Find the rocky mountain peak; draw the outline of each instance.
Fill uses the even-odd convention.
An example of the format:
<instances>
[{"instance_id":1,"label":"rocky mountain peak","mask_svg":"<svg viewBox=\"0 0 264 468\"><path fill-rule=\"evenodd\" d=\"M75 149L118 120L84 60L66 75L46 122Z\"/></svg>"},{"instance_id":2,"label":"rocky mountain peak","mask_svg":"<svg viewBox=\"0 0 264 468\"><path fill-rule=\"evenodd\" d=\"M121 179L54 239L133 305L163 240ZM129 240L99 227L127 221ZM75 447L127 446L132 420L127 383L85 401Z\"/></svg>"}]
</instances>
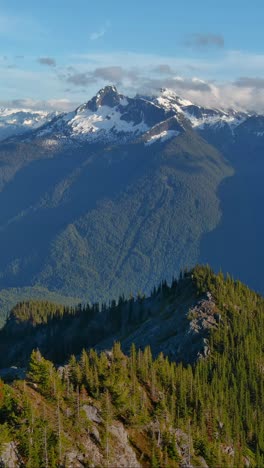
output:
<instances>
[{"instance_id":1,"label":"rocky mountain peak","mask_svg":"<svg viewBox=\"0 0 264 468\"><path fill-rule=\"evenodd\" d=\"M225 111L218 109L203 107L181 97L173 90L163 87L157 97L127 97L120 93L114 85L107 85L98 91L96 95L86 103L80 106L76 110L66 114L42 116L38 114L33 116L28 114L16 116L5 117L4 138L14 135L19 135L26 133L26 140L37 138L60 141L66 144L73 139L78 139L90 143L98 142L103 143L113 142L122 144L136 139L147 132L151 132L151 138L150 143L162 143L168 139L178 135L183 129L191 128L208 136L208 131L215 138L216 133L225 131L228 137L233 139L235 129L244 122L249 120L250 115L233 110ZM256 116L257 123L249 126L248 132L258 139L263 135L262 124L260 120L264 117ZM173 121L169 121L172 117L176 118L173 126L182 128L170 128ZM23 125L18 125L15 120L23 120ZM0 128L0 140L3 129ZM0 127L1 123L1 111L0 113ZM167 127L163 129L156 126ZM223 140L223 136L221 132L221 140Z\"/></svg>"},{"instance_id":2,"label":"rocky mountain peak","mask_svg":"<svg viewBox=\"0 0 264 468\"><path fill-rule=\"evenodd\" d=\"M189 106L194 104L190 101L181 97L174 91L170 89L166 88L161 88L160 91L159 95L156 100L160 103L164 105L166 103L168 107L171 106L175 105L180 107L184 107Z\"/></svg>"},{"instance_id":3,"label":"rocky mountain peak","mask_svg":"<svg viewBox=\"0 0 264 468\"><path fill-rule=\"evenodd\" d=\"M86 106L89 110L94 111L98 110L99 107L103 106L107 106L112 108L118 105L124 100L124 96L118 93L117 89L116 87L112 85L108 85L98 91L98 93L89 101L88 102Z\"/></svg>"}]
</instances>

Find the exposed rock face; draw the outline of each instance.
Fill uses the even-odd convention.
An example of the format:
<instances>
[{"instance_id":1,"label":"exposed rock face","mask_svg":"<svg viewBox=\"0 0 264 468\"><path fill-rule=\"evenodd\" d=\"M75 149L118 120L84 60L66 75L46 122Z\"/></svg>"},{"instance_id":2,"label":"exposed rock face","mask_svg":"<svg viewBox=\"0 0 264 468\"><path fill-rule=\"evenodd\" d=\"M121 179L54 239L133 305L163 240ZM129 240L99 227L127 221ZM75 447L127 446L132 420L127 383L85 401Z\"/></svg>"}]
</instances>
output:
<instances>
[{"instance_id":1,"label":"exposed rock face","mask_svg":"<svg viewBox=\"0 0 264 468\"><path fill-rule=\"evenodd\" d=\"M197 466L205 468L209 468L205 460L202 456L198 456L194 455L193 445L193 441L192 437L182 430L183 429L170 427L167 428L175 441L176 447L177 452L179 457L179 465L176 465L182 468L196 468ZM155 442L159 447L162 443L162 436L159 423L157 422L151 422L148 427L149 432L155 437Z\"/></svg>"},{"instance_id":2,"label":"exposed rock face","mask_svg":"<svg viewBox=\"0 0 264 468\"><path fill-rule=\"evenodd\" d=\"M209 333L210 329L216 329L221 319L221 315L220 315L215 303L209 291L206 298L207 299L200 300L195 306L191 308L188 315L189 319L191 319L188 333L199 338L200 336L199 343L200 350L197 350L197 355L198 359L201 358L208 357L210 353L209 342L207 337Z\"/></svg>"},{"instance_id":3,"label":"exposed rock face","mask_svg":"<svg viewBox=\"0 0 264 468\"><path fill-rule=\"evenodd\" d=\"M91 434L94 439L94 441L98 444L102 443L101 442L101 439L99 431L96 425L93 425L90 431Z\"/></svg>"},{"instance_id":4,"label":"exposed rock face","mask_svg":"<svg viewBox=\"0 0 264 468\"><path fill-rule=\"evenodd\" d=\"M99 91L96 96L89 101L86 105L87 108L92 111L97 111L100 106L104 106L113 107L118 105L124 98L124 96L123 96L117 92L117 90L115 86L106 86L106 87Z\"/></svg>"},{"instance_id":5,"label":"exposed rock face","mask_svg":"<svg viewBox=\"0 0 264 468\"><path fill-rule=\"evenodd\" d=\"M99 432L96 426L87 432L87 437L82 439L82 451L74 450L69 451L66 455L66 466L70 468L81 468L86 466L93 467L102 466L132 468L140 468L141 466L137 460L135 452L129 443L127 433L122 423L118 422L114 422L109 428L109 450L107 454L105 447L103 447L99 440L93 440L93 436L97 433L99 439Z\"/></svg>"},{"instance_id":6,"label":"exposed rock face","mask_svg":"<svg viewBox=\"0 0 264 468\"><path fill-rule=\"evenodd\" d=\"M183 431L180 429L176 429L175 434L176 445L178 453L181 458L181 467L189 467L190 465L190 453L191 449L190 445L191 445L188 435Z\"/></svg>"},{"instance_id":7,"label":"exposed rock face","mask_svg":"<svg viewBox=\"0 0 264 468\"><path fill-rule=\"evenodd\" d=\"M102 420L99 414L98 410L95 406L89 405L83 405L82 408L86 415L89 420L93 422L100 423L102 422Z\"/></svg>"},{"instance_id":8,"label":"exposed rock face","mask_svg":"<svg viewBox=\"0 0 264 468\"><path fill-rule=\"evenodd\" d=\"M161 303L158 298L146 300L146 305L144 309L146 315L141 316L141 324L134 330L129 330L130 326L128 323L124 328L124 333L121 331L95 345L99 349L110 349L115 341L120 341L125 352L128 352L132 343L139 347L143 347L149 344L154 354L157 355L161 352L166 355L171 359L176 361L193 362L202 357L207 357L210 353L208 345L208 338L210 330L217 328L220 320L219 312L213 299L208 292L207 296L198 301L192 295L188 301L176 301L165 305L161 312ZM138 319L135 316L135 325ZM109 319L104 322L108 323Z\"/></svg>"},{"instance_id":9,"label":"exposed rock face","mask_svg":"<svg viewBox=\"0 0 264 468\"><path fill-rule=\"evenodd\" d=\"M203 457L200 456L199 458L200 466L204 468L209 468L208 464L206 462Z\"/></svg>"},{"instance_id":10,"label":"exposed rock face","mask_svg":"<svg viewBox=\"0 0 264 468\"><path fill-rule=\"evenodd\" d=\"M217 328L220 317L216 308L216 306L210 293L207 293L207 299L199 301L197 305L192 308L189 313L189 317L191 318L190 327L190 332L199 333L204 330L208 330L213 328Z\"/></svg>"},{"instance_id":11,"label":"exposed rock face","mask_svg":"<svg viewBox=\"0 0 264 468\"><path fill-rule=\"evenodd\" d=\"M18 454L15 442L11 442L3 444L2 450L0 456L0 468L17 468L22 467L22 463Z\"/></svg>"},{"instance_id":12,"label":"exposed rock face","mask_svg":"<svg viewBox=\"0 0 264 468\"><path fill-rule=\"evenodd\" d=\"M82 440L83 449L82 452L77 450L72 450L67 453L65 458L66 462L66 466L70 468L82 468L86 466L92 467L103 466L104 462L103 456L100 451L97 445L92 441L90 437L88 437Z\"/></svg>"},{"instance_id":13,"label":"exposed rock face","mask_svg":"<svg viewBox=\"0 0 264 468\"><path fill-rule=\"evenodd\" d=\"M89 337L89 347L99 350L107 350L111 349L115 341L120 341L123 351L127 353L133 342L138 349L150 345L153 355L157 356L160 352L177 362L192 363L201 358L206 357L210 354L208 339L211 329L216 329L221 321L221 316L213 298L209 292L198 299L190 280L186 279L178 286L179 292L169 298L161 292L155 296L140 300L125 303L119 307L118 312L121 320L117 321L113 318L116 310L107 309L81 325L83 339L80 338L80 325L78 316L67 322L63 332L65 342L72 342L72 337L76 336L81 344L73 350L77 355L83 347L87 346L87 337ZM9 364L26 365L28 359L32 350L38 348L45 357L55 359L49 354L61 336L60 322L52 326L53 346L50 341L51 329L49 323L35 328L32 334L33 326L30 321L21 322L17 323L15 319L10 319L2 333L3 338L0 339L0 367L1 365L1 356L4 356L4 362ZM85 407L88 419L95 422L96 411L89 407ZM66 368L62 368L61 372L64 372ZM5 368L0 374L6 372ZM4 373L2 378L6 379Z\"/></svg>"},{"instance_id":14,"label":"exposed rock face","mask_svg":"<svg viewBox=\"0 0 264 468\"><path fill-rule=\"evenodd\" d=\"M127 432L124 427L120 422L117 422L110 427L111 434L114 438L114 444L113 442L114 451L114 460L110 462L115 466L127 468L137 468L141 466L137 460L135 453L130 445L129 445Z\"/></svg>"}]
</instances>

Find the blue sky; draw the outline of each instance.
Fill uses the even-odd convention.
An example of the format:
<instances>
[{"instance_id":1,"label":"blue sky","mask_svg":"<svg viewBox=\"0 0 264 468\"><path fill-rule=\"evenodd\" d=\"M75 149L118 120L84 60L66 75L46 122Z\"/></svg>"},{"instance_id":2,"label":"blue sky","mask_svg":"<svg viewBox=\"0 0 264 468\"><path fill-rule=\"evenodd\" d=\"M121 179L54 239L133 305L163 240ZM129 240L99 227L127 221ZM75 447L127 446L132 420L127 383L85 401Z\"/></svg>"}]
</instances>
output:
<instances>
[{"instance_id":1,"label":"blue sky","mask_svg":"<svg viewBox=\"0 0 264 468\"><path fill-rule=\"evenodd\" d=\"M146 0L128 2L116 0L92 2L88 0L46 0L40 3L35 0L5 0L0 2L0 105L69 109L91 97L99 88L109 83L115 83L120 90L131 95L137 92L154 93L162 86L173 88L180 94L199 102L216 105L254 108L260 111L264 110L264 52L263 29L264 5L262 0L250 2L233 0L217 2L202 0L165 0L161 2Z\"/></svg>"}]
</instances>

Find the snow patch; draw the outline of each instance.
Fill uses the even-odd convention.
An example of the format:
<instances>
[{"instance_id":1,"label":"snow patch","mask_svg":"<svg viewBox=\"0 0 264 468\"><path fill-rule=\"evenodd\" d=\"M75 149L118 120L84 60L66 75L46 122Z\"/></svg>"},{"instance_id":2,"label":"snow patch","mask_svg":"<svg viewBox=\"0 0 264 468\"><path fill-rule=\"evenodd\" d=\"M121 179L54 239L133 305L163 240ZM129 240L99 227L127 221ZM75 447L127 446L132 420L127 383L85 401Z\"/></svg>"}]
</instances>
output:
<instances>
[{"instance_id":1,"label":"snow patch","mask_svg":"<svg viewBox=\"0 0 264 468\"><path fill-rule=\"evenodd\" d=\"M152 144L157 142L162 143L170 139L179 135L180 133L179 131L173 130L165 130L167 131L163 131L160 133L152 136L145 142L145 146L148 146Z\"/></svg>"},{"instance_id":2,"label":"snow patch","mask_svg":"<svg viewBox=\"0 0 264 468\"><path fill-rule=\"evenodd\" d=\"M185 117L190 121L193 128L199 128L201 131L206 125L220 128L227 124L233 129L243 122L246 118L239 118L232 115L224 114L219 112L219 114L211 115L204 113L202 115L199 119L192 114L190 114L187 109L184 113Z\"/></svg>"},{"instance_id":3,"label":"snow patch","mask_svg":"<svg viewBox=\"0 0 264 468\"><path fill-rule=\"evenodd\" d=\"M104 141L122 141L133 136L138 136L150 129L144 120L136 124L122 119L122 115L120 105L113 107L104 105L99 107L96 111L92 111L85 106L79 107L75 112L71 112L63 116L51 125L40 130L37 136L44 136L55 132L58 138L63 138L63 136L77 137L82 138L86 141L94 142L99 140ZM122 107L128 106L128 102L125 97L122 101Z\"/></svg>"},{"instance_id":4,"label":"snow patch","mask_svg":"<svg viewBox=\"0 0 264 468\"><path fill-rule=\"evenodd\" d=\"M34 130L51 121L59 113L50 113L43 111L38 111L26 109L18 109L0 108L0 140L4 139L8 137L16 135L20 135L30 130Z\"/></svg>"},{"instance_id":5,"label":"snow patch","mask_svg":"<svg viewBox=\"0 0 264 468\"><path fill-rule=\"evenodd\" d=\"M226 124L229 125L232 130L242 123L248 116L232 110L228 112L218 109L207 109L194 104L190 101L180 97L174 92L168 89L163 89L160 96L155 99L157 104L169 111L171 110L181 114L187 119L189 120L193 128L204 129L205 125L222 127ZM198 111L199 117L194 115L193 107Z\"/></svg>"},{"instance_id":6,"label":"snow patch","mask_svg":"<svg viewBox=\"0 0 264 468\"><path fill-rule=\"evenodd\" d=\"M118 133L129 133L140 134L148 130L148 126L143 121L136 125L132 122L128 122L121 119L122 115L117 109L116 107L112 108L107 106L101 106L99 111L93 112L87 109L83 110L81 113L77 113L73 118L68 121L68 125L72 128L72 135L97 135L100 131Z\"/></svg>"}]
</instances>

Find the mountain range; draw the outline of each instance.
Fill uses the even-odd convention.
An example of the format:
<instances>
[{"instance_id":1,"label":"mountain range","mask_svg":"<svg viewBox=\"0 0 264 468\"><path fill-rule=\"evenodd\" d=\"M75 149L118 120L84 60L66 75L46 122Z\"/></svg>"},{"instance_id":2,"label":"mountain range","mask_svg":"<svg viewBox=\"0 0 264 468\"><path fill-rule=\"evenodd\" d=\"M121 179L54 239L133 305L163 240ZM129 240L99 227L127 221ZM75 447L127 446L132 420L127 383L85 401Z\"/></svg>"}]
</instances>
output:
<instances>
[{"instance_id":1,"label":"mountain range","mask_svg":"<svg viewBox=\"0 0 264 468\"><path fill-rule=\"evenodd\" d=\"M47 122L53 119L57 113L53 112L49 113L44 111L33 111L29 109L4 108L0 108L0 141L1 141L11 136L24 134L37 128L41 126Z\"/></svg>"},{"instance_id":2,"label":"mountain range","mask_svg":"<svg viewBox=\"0 0 264 468\"><path fill-rule=\"evenodd\" d=\"M36 296L36 287L47 298L56 293L62 300L106 301L121 294L148 293L153 286L165 278L170 279L181 270L198 262L209 262L217 271L221 268L246 282L258 291L264 291L263 278L261 274L264 257L263 243L264 223L262 215L263 183L264 116L245 111L213 109L199 106L164 88L157 97L137 96L133 98L120 94L114 86L107 86L98 92L96 96L72 112L52 115L44 114L20 115L18 121L2 114L1 121L6 122L7 136L0 144L0 284L7 308L23 296Z\"/></svg>"}]
</instances>

